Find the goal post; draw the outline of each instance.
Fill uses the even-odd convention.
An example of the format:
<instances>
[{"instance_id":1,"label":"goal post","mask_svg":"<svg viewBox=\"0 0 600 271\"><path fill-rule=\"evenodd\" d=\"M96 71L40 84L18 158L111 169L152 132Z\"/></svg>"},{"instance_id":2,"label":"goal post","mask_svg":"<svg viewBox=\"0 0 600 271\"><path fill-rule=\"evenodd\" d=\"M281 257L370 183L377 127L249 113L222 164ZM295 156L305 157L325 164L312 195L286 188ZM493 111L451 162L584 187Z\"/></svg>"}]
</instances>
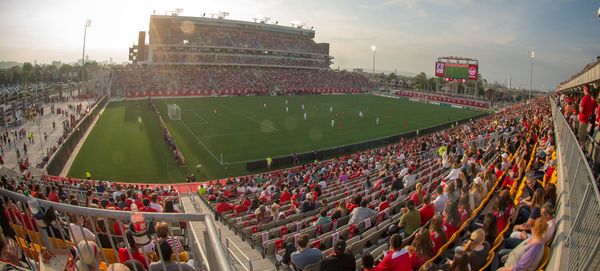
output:
<instances>
[{"instance_id":1,"label":"goal post","mask_svg":"<svg viewBox=\"0 0 600 271\"><path fill-rule=\"evenodd\" d=\"M176 104L167 104L167 111L169 119L174 120L181 120L181 111L180 107Z\"/></svg>"}]
</instances>

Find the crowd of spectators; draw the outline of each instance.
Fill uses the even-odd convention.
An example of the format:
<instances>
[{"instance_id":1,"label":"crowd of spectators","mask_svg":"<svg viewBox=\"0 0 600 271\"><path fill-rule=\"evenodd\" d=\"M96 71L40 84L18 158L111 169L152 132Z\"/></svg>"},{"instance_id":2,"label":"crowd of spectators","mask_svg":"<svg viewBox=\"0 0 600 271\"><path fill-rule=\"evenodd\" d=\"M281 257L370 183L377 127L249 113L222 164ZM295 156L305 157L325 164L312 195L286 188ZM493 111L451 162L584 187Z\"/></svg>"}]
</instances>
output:
<instances>
[{"instance_id":1,"label":"crowd of spectators","mask_svg":"<svg viewBox=\"0 0 600 271\"><path fill-rule=\"evenodd\" d=\"M493 115L476 120L468 124L410 139L401 139L398 143L333 159L271 172L210 182L199 186L198 193L213 209L217 218L233 225L241 224L243 229L250 228L253 238L268 233L259 246L272 240L270 224L298 215L305 217L311 226L320 228L334 223L339 229L346 224L350 227L326 248L323 240L303 230L305 220L287 222L285 234L294 227L298 233L291 240L276 246L276 254L281 256L280 263L293 265L300 269L317 264L324 270L353 270L357 266L370 270L435 270L439 268L451 270L475 270L484 265L498 238L504 239L502 249L496 252L498 265L511 270L531 270L541 263L545 245L552 240L556 227L556 220L553 215L557 198L555 185L550 181L556 167L551 118L546 100L542 97L527 103L515 104ZM21 193L29 193L32 197L74 205L113 210L156 212L177 212L177 192L166 186L148 187L90 180L74 180L56 177L40 179L2 177L2 188ZM171 224L158 222L152 227L157 238L150 246L140 244L125 230L132 226L110 220L111 228L76 214L61 214L48 231L63 232L78 249L70 256L73 266L90 269L100 259L84 252L91 246L107 247L98 234L108 232L134 249L130 255L124 247L115 248L121 264L138 264L145 270L160 270L165 263L188 271L190 267L164 258L160 263L153 262L148 253L160 252L164 256L186 250L180 240L165 233ZM385 223L389 224L379 238L388 244L388 252L375 255L349 252L361 234ZM6 219L35 231L41 230L34 221L38 218L27 208L8 200L3 205ZM437 265L430 262L450 239L463 244L451 250ZM434 185L431 179L422 178L421 171L432 169L442 173ZM346 186L355 187L333 202L330 189L342 189ZM491 213L477 213L490 197ZM3 231L10 239L17 235L3 224ZM464 243L457 241L455 233L459 233ZM463 231L463 224L469 224L469 231ZM473 223L468 223L474 215L479 215ZM394 213L399 203L399 213Z\"/></svg>"},{"instance_id":2,"label":"crowd of spectators","mask_svg":"<svg viewBox=\"0 0 600 271\"><path fill-rule=\"evenodd\" d=\"M490 108L490 103L486 101L478 100L471 99L463 97L455 97L446 95L442 95L430 93L417 92L411 91L397 91L395 95L402 97L417 99L435 102L447 103L466 106L480 108Z\"/></svg>"},{"instance_id":3,"label":"crowd of spectators","mask_svg":"<svg viewBox=\"0 0 600 271\"><path fill-rule=\"evenodd\" d=\"M273 233L286 234L288 229L295 229L298 238L275 240L277 254L282 264L292 264L300 269L320 262L323 268L329 260L341 261L347 251L340 250L347 245L339 241L324 246L325 238L306 230L299 230L305 222L291 221L282 229L268 228L287 217L302 215L312 226L321 228L329 223L336 224L338 229L345 226L340 221L346 216L349 227L334 234L349 245L356 244L356 236L361 234L357 227L365 227L364 231L391 218L378 219L366 226L363 222L388 210L401 199L406 200L396 218L389 228L385 228L390 251L380 258L362 257L361 263L365 270L399 270L403 266L415 270L433 258L444 244L459 232L463 240L471 239L440 263L451 270L477 270L484 265L496 239L510 227L513 233L507 235L503 252L508 256L496 258L496 265L517 266L530 270L540 264L544 249L537 247L539 236L549 242L555 231L554 208L556 204L556 187L549 182L555 169L554 142L549 108L545 99L539 98L527 103L513 105L495 115L449 129L384 147L331 160L269 173L229 179L200 186L198 192L212 207L218 217L235 226L241 225L241 232L251 228L250 234L259 238L258 245L268 251ZM437 186L429 184L424 189L422 179L415 183L413 174L417 174L427 162L419 152L436 150L438 165L445 172ZM332 203L328 188L339 189L352 180L362 180L358 191ZM500 141L490 140L488 144L477 144L484 134L502 134ZM469 231L464 233L462 225L478 214L478 218ZM480 205L487 204L490 195L491 213L479 213ZM484 154L499 157L487 166ZM545 207L538 202L539 194L544 194L547 201ZM523 254L524 249L510 250L522 243L527 253ZM357 259L361 257L360 253L352 255ZM531 241L524 242L531 235Z\"/></svg>"},{"instance_id":4,"label":"crowd of spectators","mask_svg":"<svg viewBox=\"0 0 600 271\"><path fill-rule=\"evenodd\" d=\"M328 68L330 64L329 58L319 57L310 58L308 57L301 58L292 56L280 55L245 54L221 54L217 53L211 54L194 54L179 52L157 52L153 57L153 61L156 63L167 64L185 64L208 65L214 64L225 65L230 64L235 65L248 66L252 65L259 66L273 66L290 68L291 67Z\"/></svg>"},{"instance_id":5,"label":"crowd of spectators","mask_svg":"<svg viewBox=\"0 0 600 271\"><path fill-rule=\"evenodd\" d=\"M180 263L171 260L180 256L182 270L193 270L193 262L185 263L190 258L181 228L187 227L186 223L169 223L158 221L143 222L148 229L148 242L141 243L140 235L135 232L137 226L132 222L120 221L110 218L93 217L75 213L58 212L48 208L34 207L28 200L27 204L3 197L1 214L3 245L15 241L20 245L10 248L17 252L12 258L2 254L2 260L8 260L15 265L34 269L39 268L32 257L27 262L20 253L21 249L28 256L25 242L47 247L43 241L36 238L34 232L45 231L51 240L62 237L70 250L66 270L106 270L109 264L119 263L127 265L135 264L142 267L136 271L153 270L163 270L163 261L167 266L167 270L178 270ZM108 210L161 213L180 213L178 192L169 186L157 186L153 188L140 185L121 184L105 181L83 180L55 177L46 177L42 179L33 179L25 177L13 178L2 176L0 183L1 188L30 196L34 199L44 200L71 205ZM55 251L49 249L42 252L54 255Z\"/></svg>"},{"instance_id":6,"label":"crowd of spectators","mask_svg":"<svg viewBox=\"0 0 600 271\"><path fill-rule=\"evenodd\" d=\"M263 95L269 93L297 94L336 93L358 93L366 90L372 85L365 77L359 74L344 71L322 70L292 69L244 67L209 66L155 66L136 69L128 68L117 71L116 84L128 97L163 96L188 96L233 95Z\"/></svg>"},{"instance_id":7,"label":"crowd of spectators","mask_svg":"<svg viewBox=\"0 0 600 271\"><path fill-rule=\"evenodd\" d=\"M597 172L600 167L600 97L598 89L594 89L589 85L583 85L583 91L564 91L554 95L554 99L563 115L577 136L579 143L592 165L593 171Z\"/></svg>"},{"instance_id":8,"label":"crowd of spectators","mask_svg":"<svg viewBox=\"0 0 600 271\"><path fill-rule=\"evenodd\" d=\"M205 26L195 29L194 34L187 34L182 31L179 24L169 23L165 25L157 25L155 28L159 35L156 35L153 43L157 45L183 45L185 40L187 45L191 45L215 47L252 48L266 50L272 50L320 54L328 54L328 46L321 46L314 41L313 38L307 35L279 33L268 31L247 31L223 27L217 27Z\"/></svg>"}]
</instances>

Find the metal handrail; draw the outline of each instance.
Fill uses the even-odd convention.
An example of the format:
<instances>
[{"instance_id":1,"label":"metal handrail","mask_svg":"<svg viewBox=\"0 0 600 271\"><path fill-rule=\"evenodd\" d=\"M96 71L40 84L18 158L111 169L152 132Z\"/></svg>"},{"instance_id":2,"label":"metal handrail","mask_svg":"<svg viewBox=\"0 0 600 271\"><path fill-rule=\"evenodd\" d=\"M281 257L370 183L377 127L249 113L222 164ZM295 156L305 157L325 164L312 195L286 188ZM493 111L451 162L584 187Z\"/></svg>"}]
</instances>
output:
<instances>
[{"instance_id":1,"label":"metal handrail","mask_svg":"<svg viewBox=\"0 0 600 271\"><path fill-rule=\"evenodd\" d=\"M562 114L554 114L555 121L557 120L561 120L569 128L568 123ZM575 147L575 150L579 156L581 158L585 161L585 157L586 157L583 151L579 145L578 144L576 149ZM593 172L589 164L586 162L584 165L587 172L591 178L594 181L594 177ZM597 187L594 183L594 191L597 198L600 202L600 192ZM568 136L569 134L573 140L577 141L577 138L572 130L573 129L568 129ZM555 103L551 101L553 112L554 113L555 113L556 107ZM558 117L555 116L560 116Z\"/></svg>"},{"instance_id":2,"label":"metal handrail","mask_svg":"<svg viewBox=\"0 0 600 271\"><path fill-rule=\"evenodd\" d=\"M225 250L218 237L218 233L211 214L209 213L152 213L142 212L146 221L163 221L172 223L194 221L203 221L206 226L208 242L210 242L211 254L213 261L208 261L211 270L233 271L226 256ZM129 221L132 212L128 211L108 210L84 207L52 202L47 200L35 199L40 205L49 206L53 208L57 211L68 213L74 213L83 216L89 216L115 219L117 221ZM0 196L11 198L24 203L27 202L27 196L1 188L0 189ZM195 237L197 242L197 235Z\"/></svg>"},{"instance_id":3,"label":"metal handrail","mask_svg":"<svg viewBox=\"0 0 600 271\"><path fill-rule=\"evenodd\" d=\"M550 99L555 130L558 153L562 160L561 170L565 182L573 182L564 188L566 195L566 204L570 217L574 218L570 223L570 227L566 227L566 241L565 245L570 251L566 260L561 258L560 262L566 262L567 270L590 270L598 267L598 261L600 245L600 237L596 236L600 228L600 193L594 179L593 172L590 167L575 135L567 121L558 109L555 101ZM591 266L594 261L595 266Z\"/></svg>"},{"instance_id":4,"label":"metal handrail","mask_svg":"<svg viewBox=\"0 0 600 271\"><path fill-rule=\"evenodd\" d=\"M235 243L236 242L231 241L229 237L227 237L226 240L226 245L227 249L232 257L247 271L253 271L253 268L252 263L250 259ZM229 248L230 244L243 256L248 263L248 267L245 266L240 258L234 253L232 249Z\"/></svg>"}]
</instances>

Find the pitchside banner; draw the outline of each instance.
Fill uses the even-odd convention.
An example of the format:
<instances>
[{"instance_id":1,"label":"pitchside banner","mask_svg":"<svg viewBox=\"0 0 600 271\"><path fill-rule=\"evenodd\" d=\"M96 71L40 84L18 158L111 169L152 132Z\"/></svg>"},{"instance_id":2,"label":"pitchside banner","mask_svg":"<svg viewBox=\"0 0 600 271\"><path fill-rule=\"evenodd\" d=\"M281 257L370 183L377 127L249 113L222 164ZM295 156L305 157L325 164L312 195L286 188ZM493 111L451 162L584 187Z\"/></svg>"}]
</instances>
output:
<instances>
[{"instance_id":1,"label":"pitchside banner","mask_svg":"<svg viewBox=\"0 0 600 271\"><path fill-rule=\"evenodd\" d=\"M468 69L469 76L469 80L477 80L478 74L478 65L473 64L469 64Z\"/></svg>"}]
</instances>

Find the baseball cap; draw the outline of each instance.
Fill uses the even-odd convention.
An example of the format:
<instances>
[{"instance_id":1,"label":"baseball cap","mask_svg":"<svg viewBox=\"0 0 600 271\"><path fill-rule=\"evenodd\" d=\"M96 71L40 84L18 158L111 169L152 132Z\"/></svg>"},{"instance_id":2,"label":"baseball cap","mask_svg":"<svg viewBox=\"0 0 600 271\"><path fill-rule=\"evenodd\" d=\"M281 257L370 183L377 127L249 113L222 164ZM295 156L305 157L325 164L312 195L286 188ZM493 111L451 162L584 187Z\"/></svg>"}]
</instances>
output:
<instances>
[{"instance_id":1,"label":"baseball cap","mask_svg":"<svg viewBox=\"0 0 600 271\"><path fill-rule=\"evenodd\" d=\"M505 159L508 157L508 154L506 153L504 153L500 156Z\"/></svg>"},{"instance_id":2,"label":"baseball cap","mask_svg":"<svg viewBox=\"0 0 600 271\"><path fill-rule=\"evenodd\" d=\"M340 240L335 244L334 249L335 251L344 252L345 252L346 248L346 242L344 240Z\"/></svg>"}]
</instances>

